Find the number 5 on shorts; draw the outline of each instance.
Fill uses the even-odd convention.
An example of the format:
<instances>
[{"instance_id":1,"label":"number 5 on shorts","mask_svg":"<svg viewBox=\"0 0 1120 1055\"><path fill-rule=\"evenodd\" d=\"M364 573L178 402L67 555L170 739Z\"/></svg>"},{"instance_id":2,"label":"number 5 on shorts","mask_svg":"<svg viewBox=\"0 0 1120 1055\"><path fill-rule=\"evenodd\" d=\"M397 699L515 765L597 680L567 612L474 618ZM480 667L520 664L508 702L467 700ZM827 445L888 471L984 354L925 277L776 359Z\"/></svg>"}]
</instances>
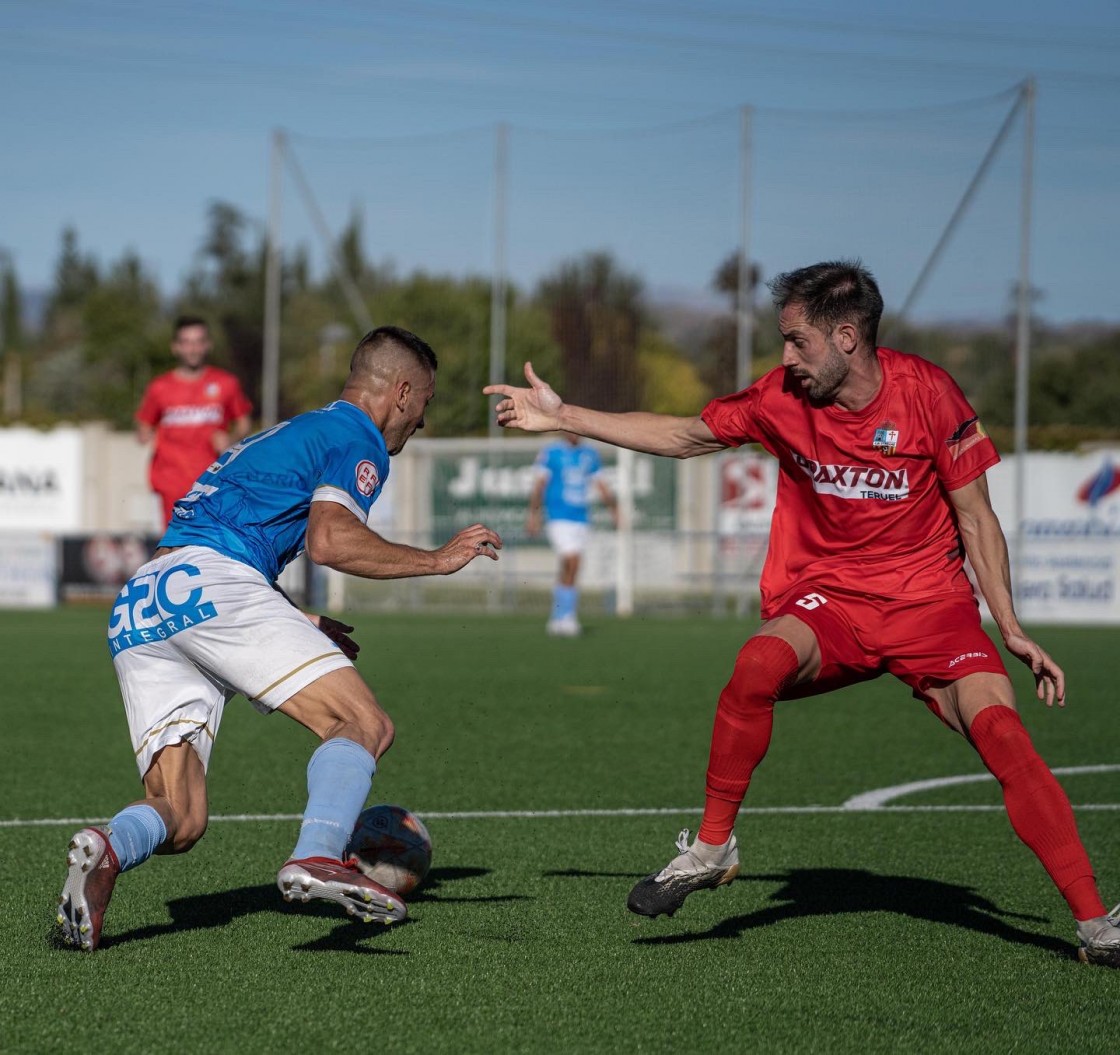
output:
<instances>
[{"instance_id":1,"label":"number 5 on shorts","mask_svg":"<svg viewBox=\"0 0 1120 1055\"><path fill-rule=\"evenodd\" d=\"M799 606L807 610L813 610L827 603L827 599L818 593L810 593L794 602Z\"/></svg>"}]
</instances>

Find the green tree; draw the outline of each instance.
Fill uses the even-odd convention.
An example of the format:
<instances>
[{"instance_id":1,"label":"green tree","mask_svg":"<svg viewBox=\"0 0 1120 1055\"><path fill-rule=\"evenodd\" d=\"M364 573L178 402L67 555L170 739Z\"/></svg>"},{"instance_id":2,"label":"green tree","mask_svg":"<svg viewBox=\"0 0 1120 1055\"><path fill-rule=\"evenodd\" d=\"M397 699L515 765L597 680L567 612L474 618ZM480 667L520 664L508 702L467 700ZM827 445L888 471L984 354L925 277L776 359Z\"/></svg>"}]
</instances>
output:
<instances>
[{"instance_id":1,"label":"green tree","mask_svg":"<svg viewBox=\"0 0 1120 1055\"><path fill-rule=\"evenodd\" d=\"M565 383L565 397L574 403L599 409L616 411L634 409L639 403L638 347L644 323L643 283L637 275L624 272L609 253L597 252L561 264L540 282L535 297L549 312L552 337L561 350Z\"/></svg>"},{"instance_id":2,"label":"green tree","mask_svg":"<svg viewBox=\"0 0 1120 1055\"><path fill-rule=\"evenodd\" d=\"M691 416L698 413L711 397L711 391L701 379L697 368L680 354L676 346L659 334L647 330L643 335L639 346L638 359L641 382L641 408L650 412L684 416Z\"/></svg>"},{"instance_id":3,"label":"green tree","mask_svg":"<svg viewBox=\"0 0 1120 1055\"><path fill-rule=\"evenodd\" d=\"M193 269L178 300L178 310L198 314L209 321L214 336L217 361L225 360L237 376L256 409L260 409L260 387L263 358L263 323L266 245L262 234L253 243L250 230L253 225L247 216L233 204L216 201L209 206L206 231ZM292 271L285 268L285 279L292 279ZM282 416L292 408L281 406Z\"/></svg>"},{"instance_id":4,"label":"green tree","mask_svg":"<svg viewBox=\"0 0 1120 1055\"><path fill-rule=\"evenodd\" d=\"M133 414L152 375L168 366L168 349L171 333L162 310L160 293L154 280L146 273L138 256L130 250L111 266L98 288L87 296L82 306L85 416L106 419L121 429L131 427Z\"/></svg>"}]
</instances>

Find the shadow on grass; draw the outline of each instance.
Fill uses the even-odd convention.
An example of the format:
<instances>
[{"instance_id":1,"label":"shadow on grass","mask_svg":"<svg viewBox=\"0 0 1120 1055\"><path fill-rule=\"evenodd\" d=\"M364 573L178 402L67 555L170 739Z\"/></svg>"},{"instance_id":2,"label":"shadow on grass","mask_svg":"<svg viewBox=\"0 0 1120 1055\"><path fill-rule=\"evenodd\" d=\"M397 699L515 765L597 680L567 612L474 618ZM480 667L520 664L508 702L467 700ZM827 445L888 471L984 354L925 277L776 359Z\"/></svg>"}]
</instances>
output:
<instances>
[{"instance_id":1,"label":"shadow on grass","mask_svg":"<svg viewBox=\"0 0 1120 1055\"><path fill-rule=\"evenodd\" d=\"M878 874L863 870L837 869L794 869L785 874L742 876L739 881L782 882L783 886L770 896L773 905L748 914L727 919L704 932L637 938L635 944L670 945L706 940L737 938L749 930L798 918L849 913L889 912L925 921L968 929L1008 942L1033 946L1068 958L1076 950L1070 942L1019 928L1006 920L1046 922L1045 917L1007 912L969 887L923 878Z\"/></svg>"},{"instance_id":2,"label":"shadow on grass","mask_svg":"<svg viewBox=\"0 0 1120 1055\"><path fill-rule=\"evenodd\" d=\"M371 948L361 943L388 930L386 926L359 925L348 919L339 922L340 907L322 902L291 904L283 900L275 884L269 883L173 899L167 905L171 921L165 924L155 924L104 937L101 944L102 949L189 931L226 927L238 918L260 913L311 916L339 923L330 933L305 944L293 946L296 951L347 951L369 954L408 955L404 950L384 950ZM466 867L432 869L423 886L406 899L411 906L423 902L492 902L522 899L517 896L476 897L447 897L441 890L453 882L488 875L490 869Z\"/></svg>"}]
</instances>

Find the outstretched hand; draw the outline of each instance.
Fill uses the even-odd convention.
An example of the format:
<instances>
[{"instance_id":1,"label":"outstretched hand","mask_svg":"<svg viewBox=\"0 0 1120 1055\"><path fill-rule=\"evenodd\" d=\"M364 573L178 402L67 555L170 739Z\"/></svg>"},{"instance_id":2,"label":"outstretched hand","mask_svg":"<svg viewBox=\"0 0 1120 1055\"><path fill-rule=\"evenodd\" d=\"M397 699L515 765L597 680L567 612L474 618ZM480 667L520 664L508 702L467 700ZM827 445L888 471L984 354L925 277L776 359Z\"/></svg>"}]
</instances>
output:
<instances>
[{"instance_id":1,"label":"outstretched hand","mask_svg":"<svg viewBox=\"0 0 1120 1055\"><path fill-rule=\"evenodd\" d=\"M354 662L360 650L360 646L348 635L355 630L353 626L345 624L326 615L307 614L307 618L323 632L331 641L337 645L348 659Z\"/></svg>"},{"instance_id":2,"label":"outstretched hand","mask_svg":"<svg viewBox=\"0 0 1120 1055\"><path fill-rule=\"evenodd\" d=\"M498 560L498 552L502 547L502 540L498 534L481 524L474 524L460 532L435 552L440 565L441 574L450 574L456 572L478 557L485 556L492 560Z\"/></svg>"},{"instance_id":3,"label":"outstretched hand","mask_svg":"<svg viewBox=\"0 0 1120 1055\"><path fill-rule=\"evenodd\" d=\"M1032 640L1020 632L1005 637L1005 645L1010 652L1032 669L1035 678L1037 699L1044 700L1048 707L1052 707L1056 701L1059 707L1065 707L1065 676L1063 671L1045 651Z\"/></svg>"},{"instance_id":4,"label":"outstretched hand","mask_svg":"<svg viewBox=\"0 0 1120 1055\"><path fill-rule=\"evenodd\" d=\"M521 388L503 384L486 386L483 390L484 395L499 395L505 397L496 405L495 410L498 424L506 428L517 428L525 431L538 432L561 430L560 413L564 405L561 399L548 384L536 375L530 362L525 362L524 373L530 388Z\"/></svg>"}]
</instances>

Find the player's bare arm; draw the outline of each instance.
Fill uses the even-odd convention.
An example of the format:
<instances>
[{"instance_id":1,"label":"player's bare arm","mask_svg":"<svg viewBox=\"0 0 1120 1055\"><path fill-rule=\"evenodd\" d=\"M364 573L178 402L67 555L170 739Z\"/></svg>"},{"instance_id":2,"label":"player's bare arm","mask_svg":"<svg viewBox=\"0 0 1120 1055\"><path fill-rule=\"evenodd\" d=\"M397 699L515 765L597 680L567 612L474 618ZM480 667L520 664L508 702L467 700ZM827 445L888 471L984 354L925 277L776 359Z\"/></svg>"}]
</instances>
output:
<instances>
[{"instance_id":1,"label":"player's bare arm","mask_svg":"<svg viewBox=\"0 0 1120 1055\"><path fill-rule=\"evenodd\" d=\"M540 478L534 484L530 497L526 523L526 532L531 538L540 534L542 523L542 508L543 496L547 482L546 478Z\"/></svg>"},{"instance_id":2,"label":"player's bare arm","mask_svg":"<svg viewBox=\"0 0 1120 1055\"><path fill-rule=\"evenodd\" d=\"M216 452L220 454L250 434L251 422L247 414L232 421L227 429L219 429L214 432L211 439L212 444Z\"/></svg>"},{"instance_id":3,"label":"player's bare arm","mask_svg":"<svg viewBox=\"0 0 1120 1055\"><path fill-rule=\"evenodd\" d=\"M311 504L306 539L306 554L314 562L348 574L371 579L389 579L419 576L452 574L482 555L496 561L503 542L496 533L479 523L463 530L438 549L426 550L392 542L372 531L350 511L337 503L321 501Z\"/></svg>"},{"instance_id":4,"label":"player's bare arm","mask_svg":"<svg viewBox=\"0 0 1120 1055\"><path fill-rule=\"evenodd\" d=\"M684 459L720 450L724 447L700 417L680 417L645 412L617 413L602 412L565 404L550 386L536 375L528 361L523 369L530 387L523 388L507 385L492 385L484 388L484 394L504 396L495 409L498 423L506 428L516 428L531 432L566 431L641 452Z\"/></svg>"},{"instance_id":5,"label":"player's bare arm","mask_svg":"<svg viewBox=\"0 0 1120 1055\"><path fill-rule=\"evenodd\" d=\"M1037 697L1048 705L1065 705L1065 676L1063 671L1042 648L1025 634L1014 611L1007 545L1001 526L992 508L985 474L965 486L948 493L956 514L965 552L974 570L979 588L999 628L1007 649L1029 667L1035 676Z\"/></svg>"}]
</instances>

